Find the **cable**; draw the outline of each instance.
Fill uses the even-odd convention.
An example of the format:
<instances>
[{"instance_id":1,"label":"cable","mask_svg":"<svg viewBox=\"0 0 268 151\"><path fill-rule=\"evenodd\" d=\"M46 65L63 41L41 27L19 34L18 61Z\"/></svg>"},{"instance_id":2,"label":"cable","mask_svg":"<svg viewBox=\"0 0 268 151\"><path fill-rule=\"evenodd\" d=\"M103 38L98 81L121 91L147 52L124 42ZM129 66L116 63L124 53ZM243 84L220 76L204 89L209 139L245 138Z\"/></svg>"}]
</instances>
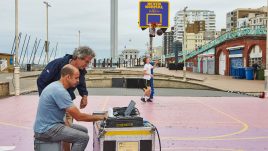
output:
<instances>
[{"instance_id":1,"label":"cable","mask_svg":"<svg viewBox=\"0 0 268 151\"><path fill-rule=\"evenodd\" d=\"M160 137L159 132L155 125L154 125L148 121L143 121L146 123L150 124L156 132L158 137L159 145L159 150L161 151L161 141Z\"/></svg>"},{"instance_id":2,"label":"cable","mask_svg":"<svg viewBox=\"0 0 268 151\"><path fill-rule=\"evenodd\" d=\"M106 120L102 121L101 120L100 127L100 131L99 132L98 139L102 138L101 137L105 132L105 128L107 125L106 124Z\"/></svg>"},{"instance_id":3,"label":"cable","mask_svg":"<svg viewBox=\"0 0 268 151\"><path fill-rule=\"evenodd\" d=\"M160 151L161 151L161 142L159 133L157 128L152 124L154 127L157 133L158 137L159 145Z\"/></svg>"}]
</instances>

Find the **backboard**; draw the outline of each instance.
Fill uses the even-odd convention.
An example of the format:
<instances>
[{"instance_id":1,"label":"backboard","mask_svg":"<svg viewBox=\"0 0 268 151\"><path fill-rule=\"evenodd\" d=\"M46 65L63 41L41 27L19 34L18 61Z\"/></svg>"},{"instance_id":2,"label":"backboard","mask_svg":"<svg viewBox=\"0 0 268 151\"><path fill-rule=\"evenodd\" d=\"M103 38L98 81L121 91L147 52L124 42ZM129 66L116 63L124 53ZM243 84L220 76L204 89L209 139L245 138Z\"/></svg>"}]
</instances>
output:
<instances>
[{"instance_id":1,"label":"backboard","mask_svg":"<svg viewBox=\"0 0 268 151\"><path fill-rule=\"evenodd\" d=\"M148 28L153 22L159 28L168 28L169 26L169 1L165 1L149 0L141 0L139 4L139 27L142 28Z\"/></svg>"}]
</instances>

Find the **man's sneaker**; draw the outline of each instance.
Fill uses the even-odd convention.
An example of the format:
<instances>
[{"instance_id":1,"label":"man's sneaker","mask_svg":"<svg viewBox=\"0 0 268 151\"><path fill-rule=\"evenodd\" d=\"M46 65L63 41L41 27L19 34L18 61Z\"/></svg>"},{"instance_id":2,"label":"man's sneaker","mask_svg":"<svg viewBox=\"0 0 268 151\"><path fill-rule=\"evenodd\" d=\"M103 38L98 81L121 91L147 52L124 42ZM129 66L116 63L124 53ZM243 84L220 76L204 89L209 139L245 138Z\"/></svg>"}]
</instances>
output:
<instances>
[{"instance_id":1,"label":"man's sneaker","mask_svg":"<svg viewBox=\"0 0 268 151\"><path fill-rule=\"evenodd\" d=\"M145 98L141 98L142 103L143 102L147 102L145 100Z\"/></svg>"},{"instance_id":2,"label":"man's sneaker","mask_svg":"<svg viewBox=\"0 0 268 151\"><path fill-rule=\"evenodd\" d=\"M153 100L149 98L148 100L147 98L147 102L153 102Z\"/></svg>"}]
</instances>

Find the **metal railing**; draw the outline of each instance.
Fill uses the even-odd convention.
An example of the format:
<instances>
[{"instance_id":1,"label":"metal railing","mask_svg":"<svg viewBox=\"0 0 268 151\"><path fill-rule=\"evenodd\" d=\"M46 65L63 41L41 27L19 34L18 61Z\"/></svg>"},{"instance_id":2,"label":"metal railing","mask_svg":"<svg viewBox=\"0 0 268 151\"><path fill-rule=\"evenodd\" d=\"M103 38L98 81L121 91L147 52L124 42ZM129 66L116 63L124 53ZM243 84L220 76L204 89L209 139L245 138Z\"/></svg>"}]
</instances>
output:
<instances>
[{"instance_id":1,"label":"metal railing","mask_svg":"<svg viewBox=\"0 0 268 151\"><path fill-rule=\"evenodd\" d=\"M187 51L189 52L188 54L186 50L186 60L193 57L210 49L226 41L242 37L249 36L266 36L267 29L265 27L262 26L253 28L251 27L241 28L233 31L227 32L224 34L206 44L198 48L196 49L198 50ZM175 57L174 53L173 53L165 55L165 58L170 58ZM183 62L183 59L179 59L178 61L179 63ZM178 56L182 56L183 54L183 52L182 52L178 54Z\"/></svg>"}]
</instances>

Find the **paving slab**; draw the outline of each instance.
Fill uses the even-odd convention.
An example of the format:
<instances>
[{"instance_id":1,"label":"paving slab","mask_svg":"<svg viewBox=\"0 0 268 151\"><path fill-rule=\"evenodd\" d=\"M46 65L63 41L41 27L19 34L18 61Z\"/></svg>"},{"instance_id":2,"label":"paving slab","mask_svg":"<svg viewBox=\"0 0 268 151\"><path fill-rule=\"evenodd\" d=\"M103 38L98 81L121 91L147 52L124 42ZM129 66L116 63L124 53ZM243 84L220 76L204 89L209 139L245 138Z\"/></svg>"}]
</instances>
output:
<instances>
[{"instance_id":1,"label":"paving slab","mask_svg":"<svg viewBox=\"0 0 268 151\"><path fill-rule=\"evenodd\" d=\"M111 107L127 106L130 100L133 100L138 104L136 105L140 112L142 117L154 124L158 128L161 139L163 151L242 151L261 151L268 150L268 101L263 99L248 97L234 97L236 98L227 97L156 97L153 103L142 103L137 96L90 96L88 106L81 111L91 113L94 111L106 110ZM33 150L33 131L32 129L35 118L36 111L38 103L38 95L24 95L0 99L0 146L15 146L15 151L29 151ZM91 138L86 151L92 151L92 123L82 122L78 122L89 129ZM79 102L79 96L75 101L77 105Z\"/></svg>"}]
</instances>

